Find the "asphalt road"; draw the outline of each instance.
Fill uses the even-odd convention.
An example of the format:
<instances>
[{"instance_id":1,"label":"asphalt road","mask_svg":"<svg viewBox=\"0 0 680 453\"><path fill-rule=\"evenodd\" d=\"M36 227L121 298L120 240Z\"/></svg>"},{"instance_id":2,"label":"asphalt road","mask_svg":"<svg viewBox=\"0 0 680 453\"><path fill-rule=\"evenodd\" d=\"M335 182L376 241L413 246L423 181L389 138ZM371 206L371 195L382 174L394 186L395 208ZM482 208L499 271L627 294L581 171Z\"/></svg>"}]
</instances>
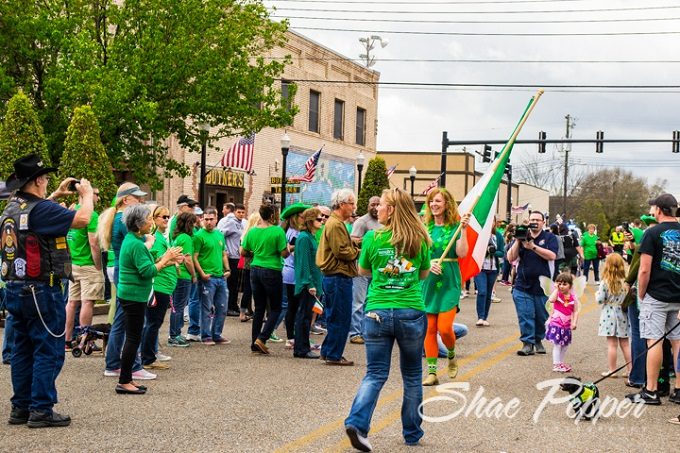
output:
<instances>
[{"instance_id":1,"label":"asphalt road","mask_svg":"<svg viewBox=\"0 0 680 453\"><path fill-rule=\"evenodd\" d=\"M225 346L192 345L189 349L161 348L173 356L170 370L160 371L158 380L146 382L150 391L144 396L117 395L113 390L117 379L104 377L102 356L74 358L69 354L58 384L60 402L55 410L72 416L71 427L33 430L23 426L0 425L0 451L70 451L257 452L351 452L342 426L365 369L363 346L348 344L345 355L358 364L354 367L329 367L317 361L294 359L282 344L271 345L271 356L253 356L249 351L250 323L240 323L237 318L228 318L224 334L234 342ZM469 391L458 389L462 397L427 388L424 397L447 396L448 400L432 401L426 406L425 414L442 420L424 422L425 435L419 447L405 447L401 435L400 409L401 397L398 355L395 347L392 373L381 394L369 437L375 451L494 452L596 451L601 452L677 452L680 427L666 422L680 413L680 407L665 400L661 407L638 406L638 414L627 413L637 408L620 406L628 390L622 378L607 380L599 385L601 396L608 399L607 411L614 414L592 422L576 423L566 416L566 403L542 405L553 387L538 389L536 384L562 376L552 372L550 347L546 356L519 357L514 353L519 347L516 314L507 288L497 287L503 302L492 305L490 317L491 327L477 328L473 297L464 300L458 320L470 325L470 334L459 342L460 372L456 382L469 384ZM592 381L606 368L606 340L597 336L599 309L593 302L593 287L588 288L584 302L584 311L566 360L574 366L573 375ZM0 420L9 417L11 386L8 366L0 367ZM442 373L441 384L450 382ZM285 329L281 327L278 334L285 337ZM160 332L167 334L167 323Z\"/></svg>"}]
</instances>

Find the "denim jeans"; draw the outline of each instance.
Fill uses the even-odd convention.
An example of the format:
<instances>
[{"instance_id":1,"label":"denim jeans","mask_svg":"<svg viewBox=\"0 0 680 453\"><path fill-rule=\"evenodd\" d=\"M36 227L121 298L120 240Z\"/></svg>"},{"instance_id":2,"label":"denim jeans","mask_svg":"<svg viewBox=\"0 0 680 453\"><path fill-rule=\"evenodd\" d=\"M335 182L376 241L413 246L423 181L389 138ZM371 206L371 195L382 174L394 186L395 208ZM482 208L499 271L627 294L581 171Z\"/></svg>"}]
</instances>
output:
<instances>
[{"instance_id":1,"label":"denim jeans","mask_svg":"<svg viewBox=\"0 0 680 453\"><path fill-rule=\"evenodd\" d=\"M182 330L184 325L184 309L188 303L192 287L192 283L190 279L178 279L173 295L172 301L173 305L173 310L170 315L169 337L174 338L182 334Z\"/></svg>"},{"instance_id":2,"label":"denim jeans","mask_svg":"<svg viewBox=\"0 0 680 453\"><path fill-rule=\"evenodd\" d=\"M361 334L361 324L364 313L365 302L369 285L372 277L358 276L353 278L353 285L352 294L353 300L352 305L351 322L349 334L350 338Z\"/></svg>"},{"instance_id":3,"label":"denim jeans","mask_svg":"<svg viewBox=\"0 0 680 453\"><path fill-rule=\"evenodd\" d=\"M628 315L630 327L630 341L631 347L632 367L629 376L629 382L636 384L646 384L646 353L647 349L646 340L640 338L639 319L639 309L636 302L631 304L628 308Z\"/></svg>"},{"instance_id":4,"label":"denim jeans","mask_svg":"<svg viewBox=\"0 0 680 453\"><path fill-rule=\"evenodd\" d=\"M199 290L199 283L195 283L191 285L190 296L188 300L188 305L189 325L187 333L193 335L200 335L201 331L201 304ZM184 314L182 310L182 316Z\"/></svg>"},{"instance_id":5,"label":"denim jeans","mask_svg":"<svg viewBox=\"0 0 680 453\"><path fill-rule=\"evenodd\" d=\"M238 298L241 276L242 271L238 269L239 258L229 258L228 260L231 272L227 280L228 296L228 310L238 312L239 310Z\"/></svg>"},{"instance_id":6,"label":"denim jeans","mask_svg":"<svg viewBox=\"0 0 680 453\"><path fill-rule=\"evenodd\" d=\"M12 316L11 323L15 338L11 358L11 376L14 393L11 399L12 404L18 408L49 412L57 402L56 380L64 364L65 305L60 283L52 287L42 282L8 282L6 287L7 307ZM41 320L40 314L52 334L50 334ZM33 293L29 288L35 289Z\"/></svg>"},{"instance_id":7,"label":"denim jeans","mask_svg":"<svg viewBox=\"0 0 680 453\"><path fill-rule=\"evenodd\" d=\"M347 340L351 322L353 278L341 275L323 276L323 288L325 299L325 309L327 333L321 349L321 356L329 360L341 360Z\"/></svg>"},{"instance_id":8,"label":"denim jeans","mask_svg":"<svg viewBox=\"0 0 680 453\"><path fill-rule=\"evenodd\" d=\"M125 317L120 303L120 299L116 296L116 305L114 318L109 335L105 357L105 369L111 371L117 370L121 368L121 356L125 338ZM142 369L141 358L138 354L133 365L132 370L134 372ZM118 287L119 267L114 267L114 284Z\"/></svg>"},{"instance_id":9,"label":"denim jeans","mask_svg":"<svg viewBox=\"0 0 680 453\"><path fill-rule=\"evenodd\" d=\"M242 277L241 276L243 287L243 293L241 297L240 311L244 313L252 313L252 293L250 275L250 269L244 269L240 270Z\"/></svg>"},{"instance_id":10,"label":"denim jeans","mask_svg":"<svg viewBox=\"0 0 680 453\"><path fill-rule=\"evenodd\" d=\"M510 261L507 258L503 260L502 269L502 276L501 280L507 282L509 281L512 265Z\"/></svg>"},{"instance_id":11,"label":"denim jeans","mask_svg":"<svg viewBox=\"0 0 680 453\"><path fill-rule=\"evenodd\" d=\"M514 288L512 291L513 300L515 305L519 323L520 333L520 340L524 343L533 344L537 344L541 342L545 335L546 323L548 315L545 305L548 296L527 293Z\"/></svg>"},{"instance_id":12,"label":"denim jeans","mask_svg":"<svg viewBox=\"0 0 680 453\"><path fill-rule=\"evenodd\" d=\"M367 364L367 370L355 397L349 415L345 420L345 426L355 428L362 436L367 436L370 429L370 422L378 400L380 392L389 375L393 345L396 339L400 353L400 366L404 389L401 414L404 440L409 444L416 444L424 434L421 426L422 418L419 413L419 407L422 402L423 391L421 382L422 374L422 363L421 354L427 326L427 320L425 312L412 309L390 309L370 311L378 315L379 320L367 317L362 320L362 335L365 341Z\"/></svg>"},{"instance_id":13,"label":"denim jeans","mask_svg":"<svg viewBox=\"0 0 680 453\"><path fill-rule=\"evenodd\" d=\"M282 290L281 307L280 313L277 319L275 326L274 331L276 331L285 319L288 312L288 292L286 288L286 284L283 284Z\"/></svg>"},{"instance_id":14,"label":"denim jeans","mask_svg":"<svg viewBox=\"0 0 680 453\"><path fill-rule=\"evenodd\" d=\"M12 317L11 313L7 312L6 317L4 321L4 330L2 350L2 361L6 364L10 363L12 349L14 342L14 330L12 326Z\"/></svg>"},{"instance_id":15,"label":"denim jeans","mask_svg":"<svg viewBox=\"0 0 680 453\"><path fill-rule=\"evenodd\" d=\"M255 340L259 338L262 342L266 342L272 333L280 316L282 299L283 288L282 275L281 271L257 267L251 267L250 275L252 292L255 305L251 337L252 340L251 349L255 348L254 344ZM266 324L263 326L264 315L268 303L270 310Z\"/></svg>"},{"instance_id":16,"label":"denim jeans","mask_svg":"<svg viewBox=\"0 0 680 453\"><path fill-rule=\"evenodd\" d=\"M478 275L474 277L475 285L477 291L476 306L478 319L487 320L491 304L491 299L495 282L498 274L498 270L482 270Z\"/></svg>"},{"instance_id":17,"label":"denim jeans","mask_svg":"<svg viewBox=\"0 0 680 453\"><path fill-rule=\"evenodd\" d=\"M583 274L586 278L586 282L588 280L588 276L591 263L592 263L593 270L594 274L594 279L595 281L599 281L599 264L600 260L596 258L597 259L589 260L584 260L583 267Z\"/></svg>"},{"instance_id":18,"label":"denim jeans","mask_svg":"<svg viewBox=\"0 0 680 453\"><path fill-rule=\"evenodd\" d=\"M200 327L201 340L217 340L221 338L226 317L228 297L227 283L223 277L211 277L208 281L202 280L198 283L201 304Z\"/></svg>"},{"instance_id":19,"label":"denim jeans","mask_svg":"<svg viewBox=\"0 0 680 453\"><path fill-rule=\"evenodd\" d=\"M159 336L159 330L163 322L170 303L171 295L157 292L154 292L155 306L152 307L147 305L145 313L145 323L142 331L141 348L142 361L143 365L148 365L156 361L156 355Z\"/></svg>"}]
</instances>

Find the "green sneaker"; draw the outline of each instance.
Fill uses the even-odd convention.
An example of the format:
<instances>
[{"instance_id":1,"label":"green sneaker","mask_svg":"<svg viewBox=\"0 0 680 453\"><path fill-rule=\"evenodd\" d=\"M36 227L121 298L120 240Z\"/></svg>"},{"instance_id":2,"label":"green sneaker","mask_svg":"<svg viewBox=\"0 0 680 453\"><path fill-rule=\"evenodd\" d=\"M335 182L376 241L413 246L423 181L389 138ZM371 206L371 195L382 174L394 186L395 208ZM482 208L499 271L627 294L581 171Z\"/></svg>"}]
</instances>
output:
<instances>
[{"instance_id":1,"label":"green sneaker","mask_svg":"<svg viewBox=\"0 0 680 453\"><path fill-rule=\"evenodd\" d=\"M190 345L183 337L179 336L174 338L169 338L167 344L171 347L179 347L183 348L191 346Z\"/></svg>"},{"instance_id":2,"label":"green sneaker","mask_svg":"<svg viewBox=\"0 0 680 453\"><path fill-rule=\"evenodd\" d=\"M274 343L280 343L284 342L284 340L277 336L276 333L272 333L270 336L269 341L273 342Z\"/></svg>"}]
</instances>

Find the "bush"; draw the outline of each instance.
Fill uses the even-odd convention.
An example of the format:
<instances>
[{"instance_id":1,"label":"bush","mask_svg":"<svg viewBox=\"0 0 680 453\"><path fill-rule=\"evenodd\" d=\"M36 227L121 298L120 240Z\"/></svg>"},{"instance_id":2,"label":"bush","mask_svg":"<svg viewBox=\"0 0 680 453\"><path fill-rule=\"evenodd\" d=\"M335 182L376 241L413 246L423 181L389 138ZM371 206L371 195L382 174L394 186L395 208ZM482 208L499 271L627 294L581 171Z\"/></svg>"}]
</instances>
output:
<instances>
[{"instance_id":1,"label":"bush","mask_svg":"<svg viewBox=\"0 0 680 453\"><path fill-rule=\"evenodd\" d=\"M384 189L389 189L389 181L387 175L387 170L385 160L380 157L376 157L369 161L364 180L362 184L360 193L358 197L357 206L357 213L360 215L364 215L367 211L368 201L371 197L376 196L380 197Z\"/></svg>"}]
</instances>

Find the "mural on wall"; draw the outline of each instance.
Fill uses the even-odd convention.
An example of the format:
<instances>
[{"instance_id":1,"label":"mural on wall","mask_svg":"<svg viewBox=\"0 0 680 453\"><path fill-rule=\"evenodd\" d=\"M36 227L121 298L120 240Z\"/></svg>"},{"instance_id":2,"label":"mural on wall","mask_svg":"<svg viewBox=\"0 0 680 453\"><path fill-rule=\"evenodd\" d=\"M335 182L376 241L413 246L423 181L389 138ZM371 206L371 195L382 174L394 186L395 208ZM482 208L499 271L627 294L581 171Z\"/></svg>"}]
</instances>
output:
<instances>
[{"instance_id":1,"label":"mural on wall","mask_svg":"<svg viewBox=\"0 0 680 453\"><path fill-rule=\"evenodd\" d=\"M288 193L286 200L287 205L297 202L303 202L309 204L316 203L329 206L331 194L337 189L348 188L355 190L355 161L329 154L322 151L313 181L309 183L300 183L300 193ZM289 177L305 175L305 163L313 153L297 150L291 147L287 159L287 168L286 172Z\"/></svg>"}]
</instances>

